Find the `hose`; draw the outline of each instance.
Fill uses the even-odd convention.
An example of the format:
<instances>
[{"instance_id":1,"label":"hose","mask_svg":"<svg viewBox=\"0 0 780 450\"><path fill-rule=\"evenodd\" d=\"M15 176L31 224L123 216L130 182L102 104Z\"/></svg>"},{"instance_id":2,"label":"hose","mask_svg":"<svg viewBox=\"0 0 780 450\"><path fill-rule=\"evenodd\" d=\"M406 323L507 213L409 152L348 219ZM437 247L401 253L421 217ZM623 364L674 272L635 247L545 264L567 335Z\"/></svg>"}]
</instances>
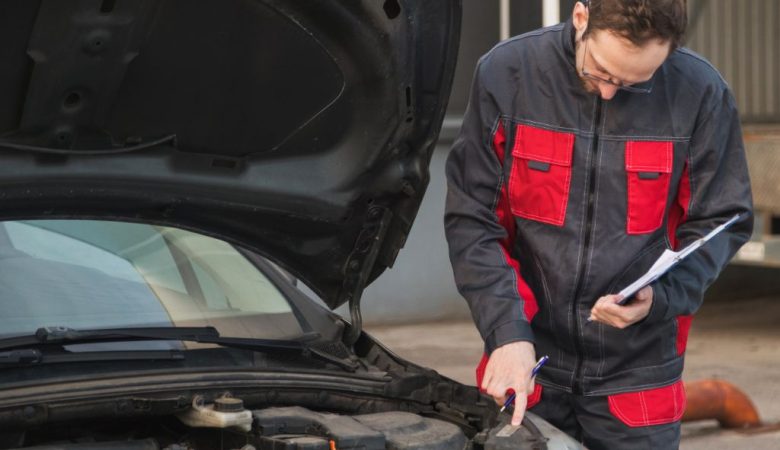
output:
<instances>
[{"instance_id":1,"label":"hose","mask_svg":"<svg viewBox=\"0 0 780 450\"><path fill-rule=\"evenodd\" d=\"M749 397L733 384L720 380L702 380L684 383L686 392L687 406L682 418L683 422L711 419L716 419L723 428L749 428L758 427L762 425L757 411Z\"/></svg>"}]
</instances>

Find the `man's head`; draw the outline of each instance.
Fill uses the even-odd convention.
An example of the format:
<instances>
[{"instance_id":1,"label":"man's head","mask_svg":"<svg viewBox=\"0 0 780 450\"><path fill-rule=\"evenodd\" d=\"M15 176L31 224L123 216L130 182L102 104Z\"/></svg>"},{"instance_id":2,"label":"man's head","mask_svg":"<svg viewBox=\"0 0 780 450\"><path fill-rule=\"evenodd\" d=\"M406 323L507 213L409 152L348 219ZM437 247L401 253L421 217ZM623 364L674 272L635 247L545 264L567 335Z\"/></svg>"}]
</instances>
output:
<instances>
[{"instance_id":1,"label":"man's head","mask_svg":"<svg viewBox=\"0 0 780 450\"><path fill-rule=\"evenodd\" d=\"M586 90L608 100L614 96L618 89L638 90L630 86L648 80L673 50L682 44L687 22L686 0L592 0L576 3L572 18L575 29L576 55L576 68Z\"/></svg>"}]
</instances>

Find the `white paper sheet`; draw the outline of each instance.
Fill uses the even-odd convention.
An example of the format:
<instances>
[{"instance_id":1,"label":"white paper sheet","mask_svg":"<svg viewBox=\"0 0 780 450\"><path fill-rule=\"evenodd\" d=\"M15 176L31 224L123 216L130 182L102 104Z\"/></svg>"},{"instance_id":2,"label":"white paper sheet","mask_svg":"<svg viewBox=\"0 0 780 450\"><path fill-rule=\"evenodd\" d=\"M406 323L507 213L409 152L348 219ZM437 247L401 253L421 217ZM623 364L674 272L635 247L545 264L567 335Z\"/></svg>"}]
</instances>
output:
<instances>
[{"instance_id":1,"label":"white paper sheet","mask_svg":"<svg viewBox=\"0 0 780 450\"><path fill-rule=\"evenodd\" d=\"M738 214L713 230L705 236L695 241L680 251L665 250L648 271L638 279L622 290L617 294L623 297L622 304L627 301L641 289L659 278L680 261L703 245L713 237L727 228L739 219L741 215Z\"/></svg>"}]
</instances>

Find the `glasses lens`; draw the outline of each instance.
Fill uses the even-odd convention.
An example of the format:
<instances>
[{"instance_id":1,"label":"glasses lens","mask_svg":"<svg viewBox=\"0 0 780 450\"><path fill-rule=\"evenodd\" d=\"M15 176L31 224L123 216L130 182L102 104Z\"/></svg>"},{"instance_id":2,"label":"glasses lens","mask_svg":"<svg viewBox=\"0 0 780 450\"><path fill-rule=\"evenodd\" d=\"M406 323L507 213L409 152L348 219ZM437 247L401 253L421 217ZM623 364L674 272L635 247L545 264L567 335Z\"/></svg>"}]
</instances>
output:
<instances>
[{"instance_id":1,"label":"glasses lens","mask_svg":"<svg viewBox=\"0 0 780 450\"><path fill-rule=\"evenodd\" d=\"M607 84L628 92L641 93L647 93L651 92L651 88L637 87L615 82L610 79L601 77L588 72L585 67L585 58L583 58L581 73L582 76L596 82ZM585 47L584 49L585 55L590 56L588 45L589 40L585 39Z\"/></svg>"},{"instance_id":2,"label":"glasses lens","mask_svg":"<svg viewBox=\"0 0 780 450\"><path fill-rule=\"evenodd\" d=\"M598 83L604 83L617 88L628 92L641 93L647 93L652 92L650 88L632 86L619 84L609 79L598 76L587 72L583 65L581 73L583 77L589 79Z\"/></svg>"}]
</instances>

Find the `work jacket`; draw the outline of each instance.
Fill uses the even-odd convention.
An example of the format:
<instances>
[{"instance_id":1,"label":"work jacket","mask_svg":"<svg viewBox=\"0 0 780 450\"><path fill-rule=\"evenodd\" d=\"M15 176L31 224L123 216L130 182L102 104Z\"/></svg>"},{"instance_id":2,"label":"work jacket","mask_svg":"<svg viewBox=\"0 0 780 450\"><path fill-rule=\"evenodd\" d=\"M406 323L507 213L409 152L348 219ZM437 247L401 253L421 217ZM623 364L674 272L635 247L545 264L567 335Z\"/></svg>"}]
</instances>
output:
<instances>
[{"instance_id":1,"label":"work jacket","mask_svg":"<svg viewBox=\"0 0 780 450\"><path fill-rule=\"evenodd\" d=\"M536 380L539 385L590 396L647 391L672 386L676 400L683 394L679 383L690 320L700 305L705 290L751 234L753 221L751 193L739 120L733 96L718 72L704 59L686 48L675 49L649 81L638 86L650 93L619 92L608 102L586 91L575 67L574 31L571 21L503 41L479 60L462 128L448 158L445 226L457 288L467 301L488 353L512 341L533 341L537 355L550 355ZM591 308L601 296L617 293L646 272L666 249L679 249L698 239L739 213L740 219L653 284L653 301L648 317L623 329L588 321Z\"/></svg>"}]
</instances>

